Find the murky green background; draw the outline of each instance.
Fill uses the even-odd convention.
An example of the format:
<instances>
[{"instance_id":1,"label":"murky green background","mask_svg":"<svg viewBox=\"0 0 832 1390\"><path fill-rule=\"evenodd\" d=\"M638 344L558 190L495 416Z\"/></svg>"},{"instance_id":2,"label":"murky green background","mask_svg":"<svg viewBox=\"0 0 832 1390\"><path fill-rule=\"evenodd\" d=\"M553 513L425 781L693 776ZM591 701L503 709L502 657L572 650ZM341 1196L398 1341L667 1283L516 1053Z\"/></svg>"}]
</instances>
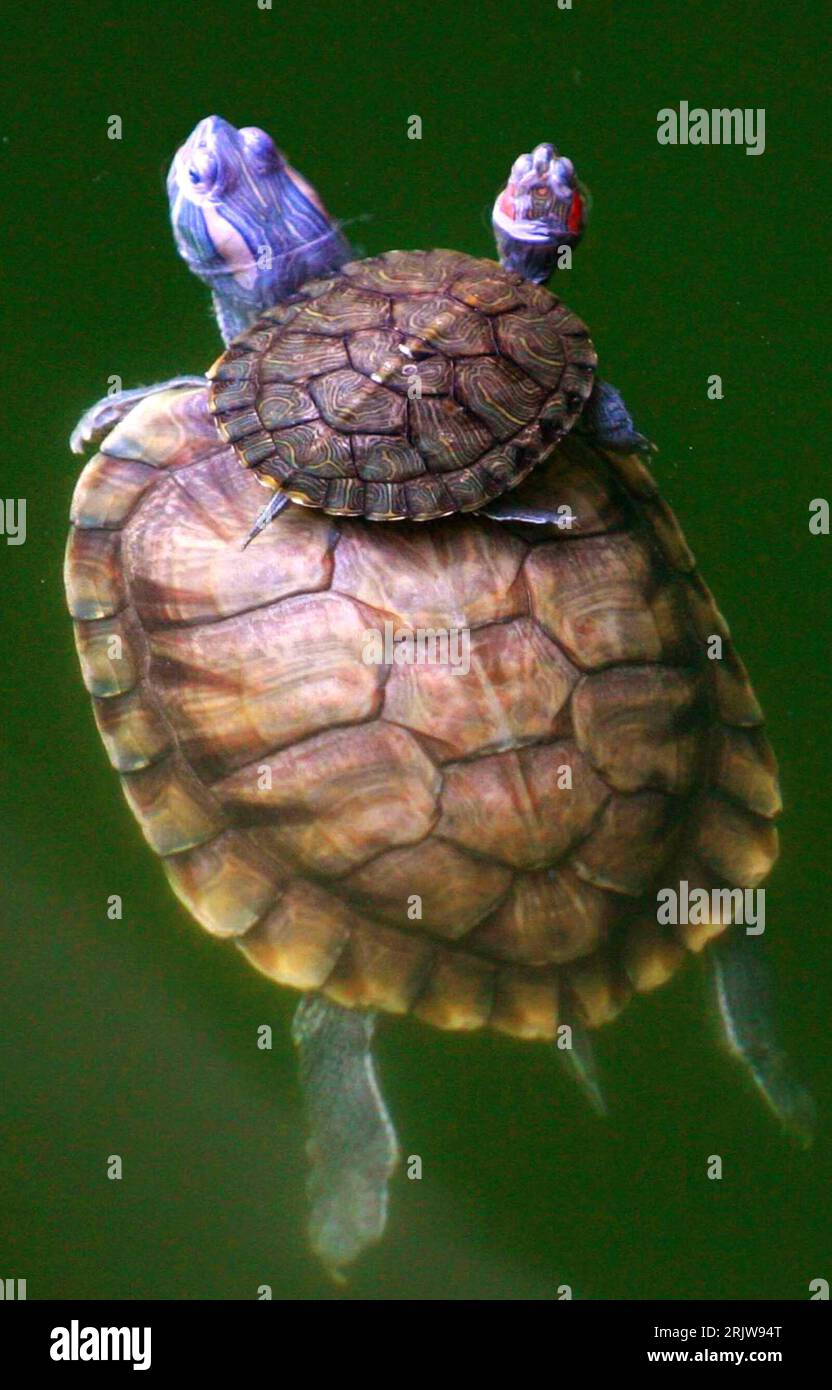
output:
<instances>
[{"instance_id":1,"label":"murky green background","mask_svg":"<svg viewBox=\"0 0 832 1390\"><path fill-rule=\"evenodd\" d=\"M656 469L750 665L781 761L786 808L782 858L768 893L769 933L788 1043L829 1114L829 540L808 535L808 501L830 489L829 417L823 396L828 352L827 143L816 10L783 3L615 3L575 0L572 12L550 4L281 4L261 13L254 0L171 4L89 0L83 7L29 6L6 21L1 154L6 215L3 496L28 498L28 541L0 549L8 708L3 720L2 977L7 1135L0 1154L0 1275L27 1278L30 1297L252 1298L264 1282L281 1298L335 1296L304 1250L301 1134L288 1025L294 1002L193 926L173 900L106 763L77 670L60 578L68 505L78 467L65 442L78 414L118 372L127 385L205 368L219 348L203 291L174 256L162 181L172 151L205 113L265 126L313 181L365 251L432 243L490 256L489 206L516 153L547 137L571 155L595 198L590 230L562 292L592 327L604 369L661 449ZM550 1298L562 1282L582 1298L805 1298L812 1277L830 1277L828 1121L809 1157L791 1152L713 1041L697 964L679 982L635 1005L599 1042L613 1115L607 1124L590 1115L546 1047L440 1034L405 1021L385 1027L379 1045L384 1082L406 1152L423 1156L423 1182L397 1182L388 1238L356 1271L347 1293L360 1298ZM661 148L655 139L657 109L679 103L766 108L767 150L757 159L736 148ZM255 1028L274 1025L274 1052L256 1050ZM105 1157L123 1155L124 1181L105 1180ZM705 378L722 373L726 399L708 402ZM105 918L108 894L124 895L124 921ZM724 1156L724 1180L705 1180L708 1154ZM123 141L105 138L110 114L123 116ZM406 139L407 117L422 116L423 141Z\"/></svg>"}]
</instances>

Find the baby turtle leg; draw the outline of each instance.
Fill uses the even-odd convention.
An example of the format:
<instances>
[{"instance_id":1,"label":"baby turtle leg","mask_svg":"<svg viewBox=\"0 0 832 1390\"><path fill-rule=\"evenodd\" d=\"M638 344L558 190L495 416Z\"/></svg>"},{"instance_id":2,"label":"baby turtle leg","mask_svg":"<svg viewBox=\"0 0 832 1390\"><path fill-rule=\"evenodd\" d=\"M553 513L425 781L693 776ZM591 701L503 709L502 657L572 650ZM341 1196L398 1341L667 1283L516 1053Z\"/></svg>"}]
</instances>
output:
<instances>
[{"instance_id":1,"label":"baby turtle leg","mask_svg":"<svg viewBox=\"0 0 832 1390\"><path fill-rule=\"evenodd\" d=\"M294 1017L291 1034L299 1052L300 1079L304 1097L308 1136L307 1151L311 1164L307 1187L311 1207L308 1229L312 1249L334 1276L381 1236L386 1223L389 1179L399 1158L395 1132L378 1085L371 1052L375 1014L344 1008L314 993L302 998Z\"/></svg>"},{"instance_id":2,"label":"baby turtle leg","mask_svg":"<svg viewBox=\"0 0 832 1390\"><path fill-rule=\"evenodd\" d=\"M562 1016L561 1022L568 1024L571 1030L569 1037L570 1046L566 1046L566 1036L556 1042L556 1053L560 1062L578 1083L593 1110L602 1117L608 1113L599 1077L594 1047L587 1029L572 1009Z\"/></svg>"},{"instance_id":3,"label":"baby turtle leg","mask_svg":"<svg viewBox=\"0 0 832 1390\"><path fill-rule=\"evenodd\" d=\"M627 453L651 453L655 447L636 428L619 392L607 381L596 381L577 427L605 449L620 449ZM563 517L555 502L551 507L526 507L509 492L478 510L478 516L489 517L494 521L523 521L530 525L552 525L572 527L575 523L575 517Z\"/></svg>"},{"instance_id":4,"label":"baby turtle leg","mask_svg":"<svg viewBox=\"0 0 832 1390\"><path fill-rule=\"evenodd\" d=\"M258 514L252 527L242 547L246 548L286 506L290 500L287 495L276 490Z\"/></svg>"},{"instance_id":5,"label":"baby turtle leg","mask_svg":"<svg viewBox=\"0 0 832 1390\"><path fill-rule=\"evenodd\" d=\"M208 384L206 376L187 375L176 377L164 382L122 391L102 398L82 415L70 437L70 446L73 453L82 454L88 445L97 443L140 401L150 394L175 388L203 387Z\"/></svg>"},{"instance_id":6,"label":"baby turtle leg","mask_svg":"<svg viewBox=\"0 0 832 1390\"><path fill-rule=\"evenodd\" d=\"M725 932L712 946L709 952L718 1012L723 1036L729 1051L743 1063L766 1102L789 1134L803 1147L809 1147L813 1139L816 1115L814 1102L809 1092L797 1077L779 1040L775 1023L770 972L759 937L749 936L743 929Z\"/></svg>"},{"instance_id":7,"label":"baby turtle leg","mask_svg":"<svg viewBox=\"0 0 832 1390\"><path fill-rule=\"evenodd\" d=\"M516 500L510 494L506 494L477 510L475 515L482 515L501 522L517 522L558 527L571 526L575 525L575 518L571 516L565 520L555 504L550 508L531 507Z\"/></svg>"},{"instance_id":8,"label":"baby turtle leg","mask_svg":"<svg viewBox=\"0 0 832 1390\"><path fill-rule=\"evenodd\" d=\"M654 451L654 445L638 432L619 392L609 383L598 380L594 386L576 428L607 450L648 453ZM571 528L576 522L576 517L562 515L555 502L551 508L530 507L515 499L512 492L501 496L477 512L494 520Z\"/></svg>"},{"instance_id":9,"label":"baby turtle leg","mask_svg":"<svg viewBox=\"0 0 832 1390\"><path fill-rule=\"evenodd\" d=\"M638 432L618 390L606 382L597 379L580 418L580 428L607 449L648 453L654 451L654 447L647 438Z\"/></svg>"}]
</instances>

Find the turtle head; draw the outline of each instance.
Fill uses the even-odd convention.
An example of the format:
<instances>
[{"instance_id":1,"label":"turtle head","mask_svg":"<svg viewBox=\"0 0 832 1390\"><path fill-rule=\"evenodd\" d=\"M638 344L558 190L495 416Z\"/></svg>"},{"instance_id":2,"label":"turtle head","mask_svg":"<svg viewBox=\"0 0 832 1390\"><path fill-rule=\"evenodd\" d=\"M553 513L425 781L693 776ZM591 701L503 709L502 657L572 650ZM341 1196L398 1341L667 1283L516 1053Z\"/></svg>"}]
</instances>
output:
<instances>
[{"instance_id":1,"label":"turtle head","mask_svg":"<svg viewBox=\"0 0 832 1390\"><path fill-rule=\"evenodd\" d=\"M545 282L555 267L561 248L576 246L583 234L586 218L586 200L576 178L572 161L558 153L553 145L545 143L518 157L513 164L507 185L501 190L494 204L492 221L501 263L506 269L516 271L536 283Z\"/></svg>"},{"instance_id":2,"label":"turtle head","mask_svg":"<svg viewBox=\"0 0 832 1390\"><path fill-rule=\"evenodd\" d=\"M267 133L257 127L237 128L216 115L201 120L172 160L167 182L171 221L178 251L192 271L211 288L222 335L226 342L252 324L260 313L297 289L306 280L337 268L350 258L350 248L314 190L288 162Z\"/></svg>"}]
</instances>

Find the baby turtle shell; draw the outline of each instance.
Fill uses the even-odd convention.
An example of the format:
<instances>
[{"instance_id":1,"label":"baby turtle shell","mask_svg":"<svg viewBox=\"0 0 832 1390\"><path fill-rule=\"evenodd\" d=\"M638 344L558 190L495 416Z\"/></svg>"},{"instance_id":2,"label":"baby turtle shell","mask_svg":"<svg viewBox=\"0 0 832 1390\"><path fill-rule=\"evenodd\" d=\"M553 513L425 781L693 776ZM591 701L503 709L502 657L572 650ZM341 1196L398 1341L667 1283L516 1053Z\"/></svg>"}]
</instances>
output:
<instances>
[{"instance_id":1,"label":"baby turtle shell","mask_svg":"<svg viewBox=\"0 0 832 1390\"><path fill-rule=\"evenodd\" d=\"M553 294L492 262L445 250L388 253L348 264L336 275L307 283L300 292L266 312L252 328L236 339L211 369L210 409L243 465L296 502L333 514L381 520L426 520L474 510L521 482L533 467L546 461L577 419L592 388L597 358L585 325Z\"/></svg>"}]
</instances>

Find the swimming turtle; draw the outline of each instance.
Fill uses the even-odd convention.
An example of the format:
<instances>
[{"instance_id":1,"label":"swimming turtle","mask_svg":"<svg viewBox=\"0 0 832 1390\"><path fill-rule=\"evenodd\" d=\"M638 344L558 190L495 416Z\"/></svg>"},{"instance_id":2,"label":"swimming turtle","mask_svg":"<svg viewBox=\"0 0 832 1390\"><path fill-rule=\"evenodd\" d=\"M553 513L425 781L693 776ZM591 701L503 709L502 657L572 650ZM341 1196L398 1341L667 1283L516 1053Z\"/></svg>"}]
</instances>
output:
<instances>
[{"instance_id":1,"label":"swimming turtle","mask_svg":"<svg viewBox=\"0 0 832 1390\"><path fill-rule=\"evenodd\" d=\"M81 664L103 740L129 802L179 897L206 930L234 941L261 972L304 993L293 1024L308 1118L312 1245L331 1269L342 1269L381 1233L398 1148L371 1057L377 1015L410 1013L443 1029L491 1028L518 1038L552 1040L599 1110L604 1105L589 1032L616 1017L631 996L669 980L689 953L709 948L725 1037L785 1126L803 1142L811 1135L812 1101L792 1073L773 1029L759 940L736 924L744 893L763 882L777 855L778 774L748 677L691 554L643 459L649 449L615 390L595 380L595 352L583 323L541 284L584 231L585 204L571 164L545 143L518 160L493 209L499 264L448 251L395 252L359 261L311 188L260 130L203 120L173 160L168 186L176 242L189 267L209 284L226 350L209 373L121 393L85 413L72 444L102 441L74 491L65 579ZM657 905L671 894L698 907L671 924Z\"/></svg>"}]
</instances>

